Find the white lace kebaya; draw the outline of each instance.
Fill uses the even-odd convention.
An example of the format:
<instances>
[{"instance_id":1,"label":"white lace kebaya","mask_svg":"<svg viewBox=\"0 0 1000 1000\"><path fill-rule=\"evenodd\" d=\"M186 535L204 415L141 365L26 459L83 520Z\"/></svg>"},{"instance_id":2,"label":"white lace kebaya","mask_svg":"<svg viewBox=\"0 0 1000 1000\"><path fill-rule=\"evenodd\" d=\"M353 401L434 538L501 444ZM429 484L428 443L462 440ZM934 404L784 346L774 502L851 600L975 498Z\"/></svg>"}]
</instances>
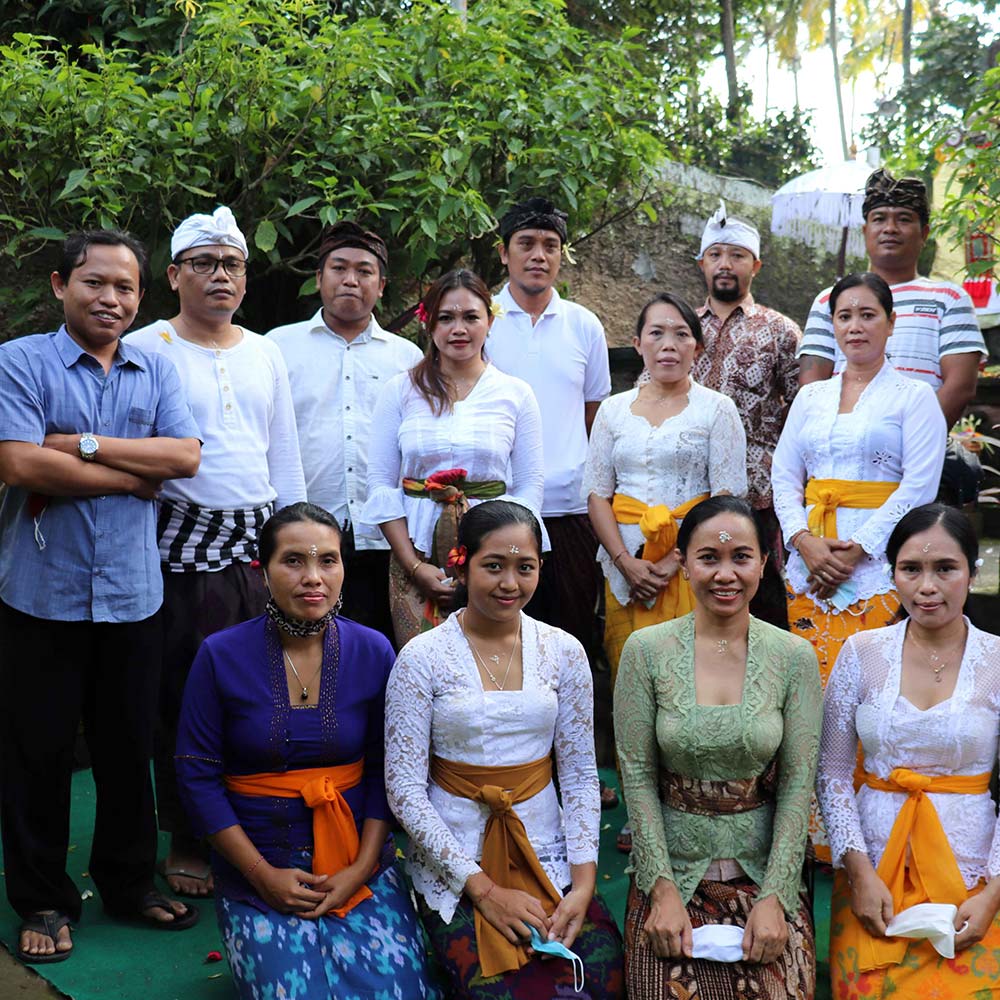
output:
<instances>
[{"instance_id":1,"label":"white lace kebaya","mask_svg":"<svg viewBox=\"0 0 1000 1000\"><path fill-rule=\"evenodd\" d=\"M1000 725L1000 639L968 625L968 637L953 696L924 712L914 707L900 692L902 652L907 622L859 633L846 640L826 688L817 790L835 867L841 867L847 850L865 852L877 868L897 814L908 796L904 793L878 791L864 785L855 795L853 781L858 739L863 746L865 770L884 780L898 766L932 777L990 773L997 760ZM967 888L972 888L979 879L1000 876L1000 829L990 794L929 793Z\"/></svg>"},{"instance_id":2,"label":"white lace kebaya","mask_svg":"<svg viewBox=\"0 0 1000 1000\"><path fill-rule=\"evenodd\" d=\"M616 492L650 505L664 504L672 509L700 494L727 492L741 497L747 494L746 436L735 404L727 397L692 381L686 408L655 427L643 417L631 412L639 393L636 388L613 396L601 403L592 429L582 488L583 500L594 494L610 501ZM615 597L622 606L630 603L629 584L602 545L597 556ZM646 541L638 524L619 524L619 530L628 552L634 556Z\"/></svg>"},{"instance_id":3,"label":"white lace kebaya","mask_svg":"<svg viewBox=\"0 0 1000 1000\"><path fill-rule=\"evenodd\" d=\"M838 414L843 374L804 386L795 397L774 455L772 469L774 504L786 544L799 531L807 528L808 509L803 499L808 479L833 479L870 482L900 482L889 500L876 509L837 509L837 537L857 542L868 555L857 563L852 579L857 588L856 601L894 590L885 570L884 547L895 525L909 509L932 501L937 493L947 440L947 427L936 396L928 385L900 374L886 361L873 380L866 386L850 414ZM806 594L809 573L801 556L790 547L786 567L790 587L798 594Z\"/></svg>"},{"instance_id":4,"label":"white lace kebaya","mask_svg":"<svg viewBox=\"0 0 1000 1000\"><path fill-rule=\"evenodd\" d=\"M467 878L481 870L479 862L488 809L477 802L449 794L428 778L431 755L458 762L492 766L523 764L545 757L555 747L562 810L553 783L515 807L545 873L559 892L571 884L570 865L597 862L600 819L600 800L594 748L592 680L583 647L566 633L522 615L523 685L520 691L485 691L472 653L456 613L439 626L412 639L400 653L386 688L385 775L390 807L408 833L407 866L415 888L446 923L452 919Z\"/></svg>"}]
</instances>

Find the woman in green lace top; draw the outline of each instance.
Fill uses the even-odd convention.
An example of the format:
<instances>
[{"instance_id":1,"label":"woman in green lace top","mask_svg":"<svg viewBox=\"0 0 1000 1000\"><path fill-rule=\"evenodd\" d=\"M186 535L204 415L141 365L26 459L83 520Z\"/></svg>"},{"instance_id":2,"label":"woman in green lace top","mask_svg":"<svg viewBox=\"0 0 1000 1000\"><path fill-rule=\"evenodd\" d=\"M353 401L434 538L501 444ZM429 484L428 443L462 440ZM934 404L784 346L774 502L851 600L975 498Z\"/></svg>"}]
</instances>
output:
<instances>
[{"instance_id":1,"label":"woman in green lace top","mask_svg":"<svg viewBox=\"0 0 1000 1000\"><path fill-rule=\"evenodd\" d=\"M729 496L717 496L700 503L683 520L677 543L683 573L690 581L696 605L691 615L636 631L624 645L614 705L617 746L634 839L626 927L626 976L630 1000L673 998L812 998L815 987L815 954L812 928L801 880L821 723L821 693L816 655L808 642L750 616L748 609L764 568L763 541L747 503ZM737 930L701 930L704 926L726 924Z\"/></svg>"}]
</instances>

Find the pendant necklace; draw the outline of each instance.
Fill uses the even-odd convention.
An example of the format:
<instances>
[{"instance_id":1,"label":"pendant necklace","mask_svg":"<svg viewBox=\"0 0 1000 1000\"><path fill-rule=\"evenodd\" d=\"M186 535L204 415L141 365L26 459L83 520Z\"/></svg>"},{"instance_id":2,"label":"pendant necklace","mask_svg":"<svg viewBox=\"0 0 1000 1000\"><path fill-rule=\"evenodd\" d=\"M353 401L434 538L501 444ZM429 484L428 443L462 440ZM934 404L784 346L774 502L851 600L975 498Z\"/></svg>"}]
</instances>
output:
<instances>
[{"instance_id":1,"label":"pendant necklace","mask_svg":"<svg viewBox=\"0 0 1000 1000\"><path fill-rule=\"evenodd\" d=\"M299 674L289 654L283 650L283 654L297 682L301 688L300 701L307 701L309 696L307 685L303 683ZM322 659L320 665L309 684L314 684L318 677L322 669Z\"/></svg>"},{"instance_id":2,"label":"pendant necklace","mask_svg":"<svg viewBox=\"0 0 1000 1000\"><path fill-rule=\"evenodd\" d=\"M935 683L942 683L942 673L950 664L950 660L943 660L940 654L931 647L927 647L917 640L915 636L911 635L909 637L913 642L924 654L927 659L928 665L933 672ZM965 641L963 637L963 650Z\"/></svg>"},{"instance_id":3,"label":"pendant necklace","mask_svg":"<svg viewBox=\"0 0 1000 1000\"><path fill-rule=\"evenodd\" d=\"M460 626L464 636L475 656L497 689L503 691L508 679L514 655L520 642L521 628L520 623L502 680L498 680L469 637L464 627L464 622L460 619ZM499 669L500 655L494 654L488 658L498 670Z\"/></svg>"},{"instance_id":4,"label":"pendant necklace","mask_svg":"<svg viewBox=\"0 0 1000 1000\"><path fill-rule=\"evenodd\" d=\"M722 655L727 654L729 642L725 639L716 640L716 651L718 655Z\"/></svg>"}]
</instances>

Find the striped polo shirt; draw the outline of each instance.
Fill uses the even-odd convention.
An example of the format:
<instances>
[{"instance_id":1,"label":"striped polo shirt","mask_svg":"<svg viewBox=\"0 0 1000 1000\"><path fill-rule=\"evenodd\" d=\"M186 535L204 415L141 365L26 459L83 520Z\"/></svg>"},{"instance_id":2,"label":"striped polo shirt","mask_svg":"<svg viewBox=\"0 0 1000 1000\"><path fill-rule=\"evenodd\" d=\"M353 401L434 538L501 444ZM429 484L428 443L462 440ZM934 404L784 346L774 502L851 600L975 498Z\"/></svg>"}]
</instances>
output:
<instances>
[{"instance_id":1,"label":"striped polo shirt","mask_svg":"<svg viewBox=\"0 0 1000 1000\"><path fill-rule=\"evenodd\" d=\"M889 286L893 294L896 322L894 331L887 344L886 353L896 370L909 376L927 382L936 390L942 383L940 359L946 355L978 352L985 359L988 353L970 297L963 289L952 283L918 276L912 280ZM840 372L844 366L844 358L835 341L829 302L831 288L826 288L817 296L811 307L797 356L811 355L834 361L834 373Z\"/></svg>"}]
</instances>

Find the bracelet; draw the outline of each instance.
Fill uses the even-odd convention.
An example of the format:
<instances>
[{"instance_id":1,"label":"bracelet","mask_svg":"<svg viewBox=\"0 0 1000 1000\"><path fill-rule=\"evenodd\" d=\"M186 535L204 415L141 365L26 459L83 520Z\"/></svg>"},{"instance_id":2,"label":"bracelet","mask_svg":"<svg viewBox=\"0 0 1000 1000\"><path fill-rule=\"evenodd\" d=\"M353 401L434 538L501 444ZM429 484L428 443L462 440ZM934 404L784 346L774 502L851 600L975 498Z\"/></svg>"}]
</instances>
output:
<instances>
[{"instance_id":1,"label":"bracelet","mask_svg":"<svg viewBox=\"0 0 1000 1000\"><path fill-rule=\"evenodd\" d=\"M407 575L411 580L416 570L425 560L419 558L407 572Z\"/></svg>"},{"instance_id":2,"label":"bracelet","mask_svg":"<svg viewBox=\"0 0 1000 1000\"><path fill-rule=\"evenodd\" d=\"M809 529L801 529L793 535L789 540L789 546L797 551L798 551L797 540L803 535L812 533Z\"/></svg>"},{"instance_id":3,"label":"bracelet","mask_svg":"<svg viewBox=\"0 0 1000 1000\"><path fill-rule=\"evenodd\" d=\"M496 882L491 882L489 889L479 897L479 899L474 901L474 905L478 906L486 900L496 886Z\"/></svg>"},{"instance_id":4,"label":"bracelet","mask_svg":"<svg viewBox=\"0 0 1000 1000\"><path fill-rule=\"evenodd\" d=\"M613 565L617 566L618 560L623 556L628 554L626 549L623 548L612 560Z\"/></svg>"},{"instance_id":5,"label":"bracelet","mask_svg":"<svg viewBox=\"0 0 1000 1000\"><path fill-rule=\"evenodd\" d=\"M246 871L244 877L248 879L250 875L264 860L263 856L259 855L255 861Z\"/></svg>"}]
</instances>

